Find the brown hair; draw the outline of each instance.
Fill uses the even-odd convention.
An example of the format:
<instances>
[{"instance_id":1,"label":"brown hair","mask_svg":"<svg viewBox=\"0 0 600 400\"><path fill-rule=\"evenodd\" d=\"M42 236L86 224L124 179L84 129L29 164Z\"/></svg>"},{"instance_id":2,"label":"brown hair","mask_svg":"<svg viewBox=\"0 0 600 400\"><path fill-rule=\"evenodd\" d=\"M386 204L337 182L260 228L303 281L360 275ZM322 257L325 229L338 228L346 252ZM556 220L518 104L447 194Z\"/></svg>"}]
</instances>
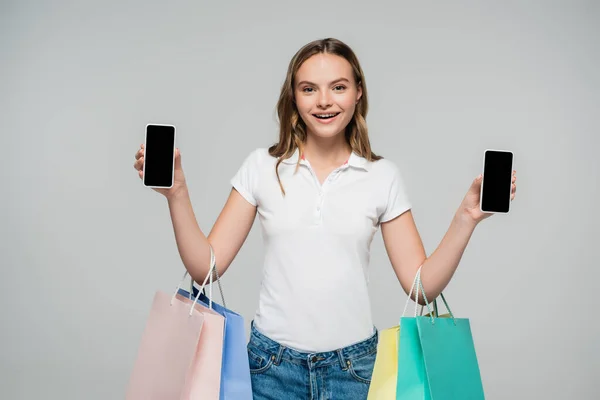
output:
<instances>
[{"instance_id":1,"label":"brown hair","mask_svg":"<svg viewBox=\"0 0 600 400\"><path fill-rule=\"evenodd\" d=\"M368 107L367 89L363 72L356 55L350 47L339 40L332 38L325 38L308 43L299 50L290 61L285 81L282 86L277 105L277 113L280 127L279 132L279 142L269 148L269 155L279 158L275 168L281 191L285 196L285 191L281 183L278 168L282 161L292 156L295 151L299 149L299 156L296 168L297 170L303 153L303 148L306 138L306 126L299 114L294 99L294 86L296 73L304 62L313 55L325 53L340 56L347 60L352 67L356 85L362 88L362 95L357 103L353 117L347 126L345 132L345 137L353 152L371 162L382 158L371 151L366 118Z\"/></svg>"}]
</instances>

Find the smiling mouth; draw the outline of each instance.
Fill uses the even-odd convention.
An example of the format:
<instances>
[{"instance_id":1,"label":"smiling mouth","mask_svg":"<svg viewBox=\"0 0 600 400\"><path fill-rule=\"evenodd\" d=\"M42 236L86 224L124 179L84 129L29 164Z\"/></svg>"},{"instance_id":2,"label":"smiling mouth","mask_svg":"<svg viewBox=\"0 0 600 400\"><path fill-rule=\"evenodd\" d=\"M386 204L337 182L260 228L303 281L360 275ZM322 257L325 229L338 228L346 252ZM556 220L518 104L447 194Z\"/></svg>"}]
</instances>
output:
<instances>
[{"instance_id":1,"label":"smiling mouth","mask_svg":"<svg viewBox=\"0 0 600 400\"><path fill-rule=\"evenodd\" d=\"M333 118L340 114L338 111L337 113L319 114L313 114L314 117L324 120Z\"/></svg>"}]
</instances>

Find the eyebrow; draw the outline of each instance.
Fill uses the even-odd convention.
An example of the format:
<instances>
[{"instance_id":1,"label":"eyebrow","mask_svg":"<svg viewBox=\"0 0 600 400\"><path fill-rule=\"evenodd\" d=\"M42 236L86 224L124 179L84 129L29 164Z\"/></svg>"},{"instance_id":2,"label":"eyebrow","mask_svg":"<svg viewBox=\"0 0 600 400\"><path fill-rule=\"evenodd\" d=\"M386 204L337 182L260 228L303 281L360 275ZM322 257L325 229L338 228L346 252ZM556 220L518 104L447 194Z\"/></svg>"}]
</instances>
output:
<instances>
[{"instance_id":1,"label":"eyebrow","mask_svg":"<svg viewBox=\"0 0 600 400\"><path fill-rule=\"evenodd\" d=\"M343 81L350 83L350 82L348 79L344 78L339 78L329 83L330 85L336 83ZM309 81L302 81L298 83L297 86L304 84L317 85Z\"/></svg>"}]
</instances>

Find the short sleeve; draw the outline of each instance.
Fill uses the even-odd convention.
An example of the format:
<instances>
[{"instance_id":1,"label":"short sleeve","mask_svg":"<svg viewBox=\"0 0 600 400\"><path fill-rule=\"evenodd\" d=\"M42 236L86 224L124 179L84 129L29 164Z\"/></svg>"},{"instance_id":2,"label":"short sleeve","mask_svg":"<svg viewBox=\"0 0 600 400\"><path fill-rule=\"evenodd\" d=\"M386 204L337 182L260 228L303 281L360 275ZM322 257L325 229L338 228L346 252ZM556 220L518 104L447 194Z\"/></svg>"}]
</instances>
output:
<instances>
[{"instance_id":1,"label":"short sleeve","mask_svg":"<svg viewBox=\"0 0 600 400\"><path fill-rule=\"evenodd\" d=\"M399 216L405 212L411 209L411 205L403 177L399 169L394 165L391 172L391 179L388 179L389 185L387 199L387 204L379 219L380 223L383 223L391 220Z\"/></svg>"},{"instance_id":2,"label":"short sleeve","mask_svg":"<svg viewBox=\"0 0 600 400\"><path fill-rule=\"evenodd\" d=\"M248 202L254 206L258 205L257 204L255 193L256 193L256 187L259 175L259 162L258 158L259 154L259 148L248 155L236 173L231 180L231 184Z\"/></svg>"}]
</instances>

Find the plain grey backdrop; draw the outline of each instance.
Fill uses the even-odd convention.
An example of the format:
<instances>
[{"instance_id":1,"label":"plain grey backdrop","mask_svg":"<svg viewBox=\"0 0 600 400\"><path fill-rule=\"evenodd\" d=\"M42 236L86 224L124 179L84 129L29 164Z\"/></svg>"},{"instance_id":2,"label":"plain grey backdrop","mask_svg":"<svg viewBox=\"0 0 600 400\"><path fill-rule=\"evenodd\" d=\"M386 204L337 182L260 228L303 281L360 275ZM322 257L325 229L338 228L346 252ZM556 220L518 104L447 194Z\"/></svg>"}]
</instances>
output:
<instances>
[{"instance_id":1,"label":"plain grey backdrop","mask_svg":"<svg viewBox=\"0 0 600 400\"><path fill-rule=\"evenodd\" d=\"M208 233L230 191L229 180L250 150L272 144L277 138L275 106L290 58L306 42L325 37L341 38L355 50L364 69L371 108L367 119L374 151L396 162L404 171L417 225L429 255L436 249L472 180L480 173L485 148L514 150L519 189L510 215L495 215L477 227L455 276L445 292L455 315L470 319L487 397L491 399L590 399L598 397L600 331L597 318L599 165L598 161L600 94L600 3L596 1L446 2L285 2L129 1L123 2L2 1L0 7L0 131L2 194L0 198L1 313L0 346L0 399L122 399L155 290L173 291L184 271L175 244L166 200L143 186L133 167L134 155L143 140L146 122L174 123L199 226ZM223 280L228 305L243 315L248 326L257 305L261 277L262 243L258 222ZM370 280L375 323L381 329L397 324L406 299L393 273L379 233L374 241Z\"/></svg>"}]
</instances>

